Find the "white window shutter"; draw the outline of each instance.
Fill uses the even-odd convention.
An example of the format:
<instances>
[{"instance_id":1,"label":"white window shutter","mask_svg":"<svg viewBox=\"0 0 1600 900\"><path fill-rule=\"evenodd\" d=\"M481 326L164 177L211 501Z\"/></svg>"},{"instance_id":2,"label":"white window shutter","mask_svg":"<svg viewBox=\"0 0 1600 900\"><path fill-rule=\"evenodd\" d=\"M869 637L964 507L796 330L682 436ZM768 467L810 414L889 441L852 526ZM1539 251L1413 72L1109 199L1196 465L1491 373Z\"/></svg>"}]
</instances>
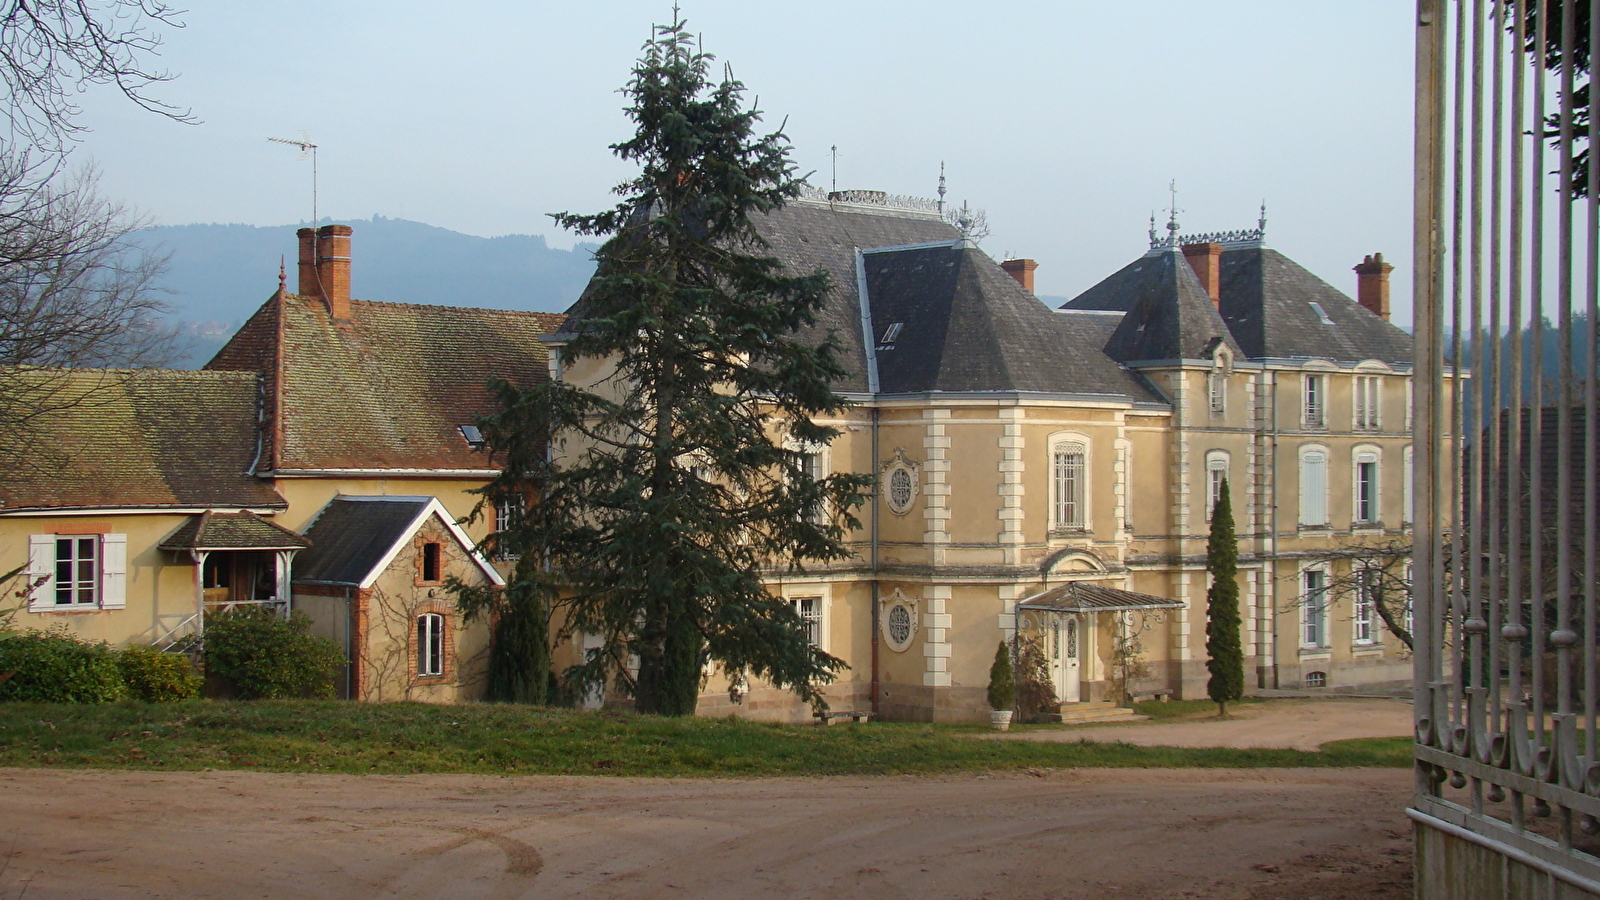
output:
<instances>
[{"instance_id":1,"label":"white window shutter","mask_svg":"<svg viewBox=\"0 0 1600 900\"><path fill-rule=\"evenodd\" d=\"M101 609L123 609L126 605L127 550L127 534L105 534L102 538Z\"/></svg>"},{"instance_id":2,"label":"white window shutter","mask_svg":"<svg viewBox=\"0 0 1600 900\"><path fill-rule=\"evenodd\" d=\"M1320 526L1327 524L1326 501L1326 457L1320 454L1309 454L1301 459L1301 526Z\"/></svg>"},{"instance_id":3,"label":"white window shutter","mask_svg":"<svg viewBox=\"0 0 1600 900\"><path fill-rule=\"evenodd\" d=\"M29 587L28 600L30 609L34 610L53 607L55 592L55 567L56 537L52 534L38 535L30 535L28 575Z\"/></svg>"}]
</instances>

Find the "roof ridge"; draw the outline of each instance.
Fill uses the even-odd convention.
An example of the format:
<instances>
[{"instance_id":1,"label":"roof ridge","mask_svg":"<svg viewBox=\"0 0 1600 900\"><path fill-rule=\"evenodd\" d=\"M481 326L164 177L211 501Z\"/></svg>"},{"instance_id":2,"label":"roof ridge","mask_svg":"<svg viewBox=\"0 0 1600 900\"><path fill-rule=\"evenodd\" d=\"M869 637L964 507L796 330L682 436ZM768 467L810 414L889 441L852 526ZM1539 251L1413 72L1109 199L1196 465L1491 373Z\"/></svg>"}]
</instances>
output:
<instances>
[{"instance_id":1,"label":"roof ridge","mask_svg":"<svg viewBox=\"0 0 1600 900\"><path fill-rule=\"evenodd\" d=\"M373 300L367 300L352 298L352 304L413 309L423 309L496 313L514 316L560 316L564 313L553 312L453 305L443 304L429 304ZM309 300L315 298L299 298Z\"/></svg>"}]
</instances>

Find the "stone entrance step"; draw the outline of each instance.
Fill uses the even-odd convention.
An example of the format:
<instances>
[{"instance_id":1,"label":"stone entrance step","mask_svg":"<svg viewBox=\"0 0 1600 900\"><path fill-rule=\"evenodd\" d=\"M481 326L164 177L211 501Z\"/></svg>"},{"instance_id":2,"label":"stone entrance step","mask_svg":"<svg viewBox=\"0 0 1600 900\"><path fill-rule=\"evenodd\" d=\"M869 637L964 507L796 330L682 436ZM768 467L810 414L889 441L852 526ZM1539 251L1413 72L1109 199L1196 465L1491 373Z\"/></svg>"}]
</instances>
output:
<instances>
[{"instance_id":1,"label":"stone entrance step","mask_svg":"<svg viewBox=\"0 0 1600 900\"><path fill-rule=\"evenodd\" d=\"M1107 722L1138 721L1148 718L1137 714L1132 709L1118 706L1111 702L1063 703L1060 707L1061 722L1068 725Z\"/></svg>"}]
</instances>

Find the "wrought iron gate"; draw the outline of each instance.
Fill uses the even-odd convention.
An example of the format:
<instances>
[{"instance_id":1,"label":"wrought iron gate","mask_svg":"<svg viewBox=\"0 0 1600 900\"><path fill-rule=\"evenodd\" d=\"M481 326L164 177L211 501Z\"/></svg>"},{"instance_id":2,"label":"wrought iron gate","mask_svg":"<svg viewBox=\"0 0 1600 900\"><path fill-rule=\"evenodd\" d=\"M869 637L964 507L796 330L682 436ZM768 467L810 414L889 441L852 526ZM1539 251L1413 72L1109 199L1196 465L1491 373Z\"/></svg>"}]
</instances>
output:
<instances>
[{"instance_id":1,"label":"wrought iron gate","mask_svg":"<svg viewBox=\"0 0 1600 900\"><path fill-rule=\"evenodd\" d=\"M1600 680L1597 610L1596 365L1600 247L1600 168L1587 165L1600 122L1588 114L1589 47L1600 46L1600 17L1589 16L1591 0L1418 0L1416 56L1415 309L1415 568L1417 783L1412 815L1419 824L1419 896L1557 896L1574 888L1600 894L1600 731L1597 727ZM1505 883L1471 886L1492 873Z\"/></svg>"}]
</instances>

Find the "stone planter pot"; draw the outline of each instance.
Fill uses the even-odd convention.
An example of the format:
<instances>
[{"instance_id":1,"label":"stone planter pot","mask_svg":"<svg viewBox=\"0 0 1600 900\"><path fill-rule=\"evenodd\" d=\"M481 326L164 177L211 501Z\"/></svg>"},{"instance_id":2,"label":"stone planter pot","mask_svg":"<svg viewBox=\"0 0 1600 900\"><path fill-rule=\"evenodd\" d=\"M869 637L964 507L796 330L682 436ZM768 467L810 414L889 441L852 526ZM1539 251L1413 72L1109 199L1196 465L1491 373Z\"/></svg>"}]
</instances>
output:
<instances>
[{"instance_id":1,"label":"stone planter pot","mask_svg":"<svg viewBox=\"0 0 1600 900\"><path fill-rule=\"evenodd\" d=\"M1001 731L1008 731L1013 714L1013 710L991 710L991 723L996 730Z\"/></svg>"}]
</instances>

